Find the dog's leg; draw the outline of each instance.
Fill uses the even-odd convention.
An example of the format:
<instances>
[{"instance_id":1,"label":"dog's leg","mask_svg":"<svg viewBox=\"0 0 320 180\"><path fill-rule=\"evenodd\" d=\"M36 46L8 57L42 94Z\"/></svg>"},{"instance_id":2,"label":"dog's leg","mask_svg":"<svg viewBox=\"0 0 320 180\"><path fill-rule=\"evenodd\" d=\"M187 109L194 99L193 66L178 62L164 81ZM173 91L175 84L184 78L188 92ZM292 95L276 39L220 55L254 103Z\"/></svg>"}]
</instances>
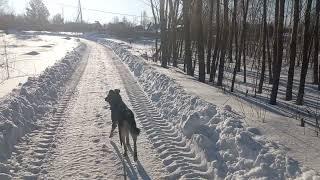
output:
<instances>
[{"instance_id":1,"label":"dog's leg","mask_svg":"<svg viewBox=\"0 0 320 180\"><path fill-rule=\"evenodd\" d=\"M127 157L127 147L126 143L123 143L124 149L124 155L123 153L124 157ZM123 140L125 140L125 137L123 137Z\"/></svg>"},{"instance_id":2,"label":"dog's leg","mask_svg":"<svg viewBox=\"0 0 320 180\"><path fill-rule=\"evenodd\" d=\"M111 131L109 137L109 138L113 137L113 133L116 127L117 127L116 123L114 123L113 122ZM120 131L119 130L119 132L120 132Z\"/></svg>"},{"instance_id":3,"label":"dog's leg","mask_svg":"<svg viewBox=\"0 0 320 180\"><path fill-rule=\"evenodd\" d=\"M119 138L121 146L122 146L123 143L122 138L122 133L121 132L122 130L119 125L118 129L119 133Z\"/></svg>"},{"instance_id":4,"label":"dog's leg","mask_svg":"<svg viewBox=\"0 0 320 180\"><path fill-rule=\"evenodd\" d=\"M123 156L126 157L127 156L127 152L126 137L126 128L124 127L119 128L122 130L120 130L121 132L121 143L122 143L124 148L124 152Z\"/></svg>"},{"instance_id":5,"label":"dog's leg","mask_svg":"<svg viewBox=\"0 0 320 180\"><path fill-rule=\"evenodd\" d=\"M118 124L118 128L119 138L121 146L122 146L123 142L122 141L122 132L121 134L122 129L120 124Z\"/></svg>"},{"instance_id":6,"label":"dog's leg","mask_svg":"<svg viewBox=\"0 0 320 180\"><path fill-rule=\"evenodd\" d=\"M134 161L137 161L138 160L137 155L137 144L136 143L137 139L137 135L133 134L132 136L134 144Z\"/></svg>"},{"instance_id":7,"label":"dog's leg","mask_svg":"<svg viewBox=\"0 0 320 180\"><path fill-rule=\"evenodd\" d=\"M127 129L126 138L126 144L129 148L130 147L129 134L128 130Z\"/></svg>"}]
</instances>

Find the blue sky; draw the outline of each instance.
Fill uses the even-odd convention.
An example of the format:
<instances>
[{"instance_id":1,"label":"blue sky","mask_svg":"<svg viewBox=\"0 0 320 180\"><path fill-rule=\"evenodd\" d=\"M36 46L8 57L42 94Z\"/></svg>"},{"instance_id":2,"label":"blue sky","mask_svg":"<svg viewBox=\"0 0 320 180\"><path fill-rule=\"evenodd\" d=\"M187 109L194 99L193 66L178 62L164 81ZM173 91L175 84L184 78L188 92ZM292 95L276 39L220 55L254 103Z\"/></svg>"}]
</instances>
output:
<instances>
[{"instance_id":1,"label":"blue sky","mask_svg":"<svg viewBox=\"0 0 320 180\"><path fill-rule=\"evenodd\" d=\"M98 10L107 12L111 12L125 14L135 15L140 16L142 11L146 9L148 16L152 16L150 6L148 6L148 0L81 0L81 4L83 9L83 18L85 21L94 22L96 19L102 23L106 23L111 21L117 15L121 20L124 15L119 15L94 11L91 10ZM50 12L51 17L55 14L64 12L65 20L69 21L73 21L76 19L77 11L78 0L43 0ZM8 0L8 4L10 8L14 10L15 13L20 14L25 12L25 8L29 1L30 0ZM136 21L136 23L140 22L140 17L132 17L128 16L127 18L131 21Z\"/></svg>"}]
</instances>

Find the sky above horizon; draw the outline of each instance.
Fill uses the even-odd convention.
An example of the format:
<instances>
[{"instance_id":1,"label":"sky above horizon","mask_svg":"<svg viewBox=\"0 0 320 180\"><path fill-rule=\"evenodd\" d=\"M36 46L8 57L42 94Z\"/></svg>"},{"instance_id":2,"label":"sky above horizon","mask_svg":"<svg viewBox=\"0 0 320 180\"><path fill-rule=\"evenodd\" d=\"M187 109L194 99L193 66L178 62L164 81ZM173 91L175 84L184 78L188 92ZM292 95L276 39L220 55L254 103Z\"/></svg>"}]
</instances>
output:
<instances>
[{"instance_id":1,"label":"sky above horizon","mask_svg":"<svg viewBox=\"0 0 320 180\"><path fill-rule=\"evenodd\" d=\"M121 20L125 15L130 22L139 23L142 11L146 10L148 16L151 17L151 9L149 5L148 0L81 0L82 13L83 15L83 20L89 22L100 21L101 24L111 22L117 16ZM77 14L78 0L43 0L48 9L50 13L51 18L56 14L63 12L65 21L75 21ZM29 0L8 0L8 5L10 10L17 14L24 14ZM136 17L130 16L128 15L136 15Z\"/></svg>"}]
</instances>

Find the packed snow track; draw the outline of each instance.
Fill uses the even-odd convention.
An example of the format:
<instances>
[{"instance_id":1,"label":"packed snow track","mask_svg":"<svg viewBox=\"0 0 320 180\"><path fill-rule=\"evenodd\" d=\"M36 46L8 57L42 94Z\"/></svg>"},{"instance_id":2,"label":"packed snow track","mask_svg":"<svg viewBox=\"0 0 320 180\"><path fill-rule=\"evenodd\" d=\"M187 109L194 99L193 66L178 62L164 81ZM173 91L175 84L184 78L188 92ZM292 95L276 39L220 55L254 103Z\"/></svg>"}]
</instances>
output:
<instances>
[{"instance_id":1,"label":"packed snow track","mask_svg":"<svg viewBox=\"0 0 320 180\"><path fill-rule=\"evenodd\" d=\"M134 101L132 96L142 92L138 85L134 83L134 79L127 69L110 49L96 43L89 41L85 41L87 45L87 49L80 64L72 77L67 84L66 88L66 92L56 107L56 111L52 117L47 117L43 124L38 128L25 136L21 140L16 146L11 158L1 165L0 170L0 179L126 179L164 179L168 174L161 161L162 156L158 157L156 152L148 138L150 133L156 131L151 129L147 130L142 129L142 133L138 138L138 155L139 161L135 162L133 160L132 152L124 159L122 155L123 151L117 135L110 139L108 138L111 127L111 116L107 103L103 100L110 89L119 88L124 101L137 113L137 122L139 127L147 125L146 121L148 116L155 113L138 106L135 104L148 99L141 93ZM167 126L166 130L174 133L174 129Z\"/></svg>"},{"instance_id":2,"label":"packed snow track","mask_svg":"<svg viewBox=\"0 0 320 180\"><path fill-rule=\"evenodd\" d=\"M302 174L298 163L287 156L275 144L264 141L241 125L241 121L231 114L231 110L218 109L215 105L210 104L197 97L187 95L174 81L163 75L140 63L139 58L128 53L118 45L110 43L113 50L109 49L108 43L81 40L87 45L82 57L70 79L65 84L61 91L61 96L50 112L40 119L36 127L16 144L9 159L0 163L0 179L116 179L238 179L237 177L251 177L255 178L264 177L271 179L285 179L285 177L298 177ZM109 138L111 127L111 113L108 105L104 99L110 89L120 89L120 94L127 105L134 111L138 127L142 130L137 142L138 161L134 162L131 147L127 157L123 157L123 150L119 141L118 133L114 133L115 137ZM201 112L203 117L207 118L212 127L204 126L194 126L193 122L199 122ZM168 89L162 97L161 103L155 103L162 86ZM187 120L181 130L176 121L179 117L183 120ZM208 135L196 134L189 139L196 127ZM315 171L308 171L307 177L314 175ZM178 108L182 108L182 113L177 116Z\"/></svg>"}]
</instances>

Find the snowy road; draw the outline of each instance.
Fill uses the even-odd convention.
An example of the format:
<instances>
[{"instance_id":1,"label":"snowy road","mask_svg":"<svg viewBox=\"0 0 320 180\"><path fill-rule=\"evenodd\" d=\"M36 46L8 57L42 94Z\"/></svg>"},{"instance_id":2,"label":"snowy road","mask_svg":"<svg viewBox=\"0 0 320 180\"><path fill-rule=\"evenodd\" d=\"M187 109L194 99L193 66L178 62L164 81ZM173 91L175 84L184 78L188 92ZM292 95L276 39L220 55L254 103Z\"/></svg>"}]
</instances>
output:
<instances>
[{"instance_id":1,"label":"snowy road","mask_svg":"<svg viewBox=\"0 0 320 180\"><path fill-rule=\"evenodd\" d=\"M283 179L283 177L298 177L301 173L300 168L297 162L287 157L276 145L264 141L240 125L241 121L229 111L223 109L215 111L216 106L204 102L199 98L187 95L184 91L178 88L175 82L158 73L150 68L141 64L137 57L130 55L113 45L114 51L104 46L91 41L83 40L87 47L83 55L82 60L59 94L63 94L52 113L48 113L45 117L37 120L37 128L22 138L20 142L16 145L11 157L5 162L0 164L0 179L122 179L222 179L227 176L235 179L252 177L252 179L263 177L271 179ZM138 126L142 131L138 139L138 161L134 163L131 149L128 157L123 158L118 133L111 139L108 138L111 127L111 113L104 99L108 91L116 88L121 90L121 94L125 102L135 113ZM199 112L204 114L200 117L208 117L210 127L203 126L197 126L191 140L186 138L189 131L188 127L194 128L190 122L198 122L200 118ZM162 90L170 95L163 95L160 104L154 103L160 90ZM183 132L177 125L179 118L186 120ZM182 108L183 115L177 117L178 108ZM314 176L315 172L306 171L308 177ZM134 70L134 77L124 63ZM145 70L143 75L139 74L141 69ZM162 85L169 90L161 89ZM195 112L199 116L192 116ZM187 112L194 113L189 116Z\"/></svg>"},{"instance_id":2,"label":"snowy road","mask_svg":"<svg viewBox=\"0 0 320 180\"><path fill-rule=\"evenodd\" d=\"M161 163L153 154L155 154L147 140L144 133L139 137L138 144L138 149L139 163L134 163L131 155L123 161L122 156L122 149L118 141L118 137L114 136L111 140L108 138L111 127L110 111L104 108L106 104L104 98L110 89L118 88L122 90L121 94L128 103L128 99L125 90L126 86L120 76L118 66L113 66L116 62L121 63L115 56L112 51L100 45L89 42L91 51L88 58L88 64L76 90L76 95L66 113L67 118L58 134L59 138L58 145L49 168L49 177L78 179L85 178L120 179L125 173L131 178L155 179L163 174ZM123 164L126 168L123 172ZM119 68L125 68L125 65Z\"/></svg>"},{"instance_id":3,"label":"snowy road","mask_svg":"<svg viewBox=\"0 0 320 180\"><path fill-rule=\"evenodd\" d=\"M110 110L105 108L106 104L104 98L109 89L117 88L121 89L121 94L127 104L132 107L126 90L130 90L133 86L136 93L139 87L134 81L129 84L123 80L123 74L132 81L133 78L127 69L120 61L110 49L96 43L87 41L88 49L81 64L69 82L66 95L62 98L55 114L43 127L31 133L27 136L16 146L17 150L9 161L13 164L15 172L11 175L16 178L20 178L71 179L124 179L124 174L130 179L161 179L167 174L160 160L143 130L141 134L138 138L138 156L139 160L136 164L133 160L132 153L129 153L128 158L122 159L122 149L119 143L118 136L115 136L111 139L108 138L111 126ZM143 99L140 98L136 101L132 101L132 104ZM137 115L142 117L144 112ZM139 121L137 126L141 127Z\"/></svg>"}]
</instances>

